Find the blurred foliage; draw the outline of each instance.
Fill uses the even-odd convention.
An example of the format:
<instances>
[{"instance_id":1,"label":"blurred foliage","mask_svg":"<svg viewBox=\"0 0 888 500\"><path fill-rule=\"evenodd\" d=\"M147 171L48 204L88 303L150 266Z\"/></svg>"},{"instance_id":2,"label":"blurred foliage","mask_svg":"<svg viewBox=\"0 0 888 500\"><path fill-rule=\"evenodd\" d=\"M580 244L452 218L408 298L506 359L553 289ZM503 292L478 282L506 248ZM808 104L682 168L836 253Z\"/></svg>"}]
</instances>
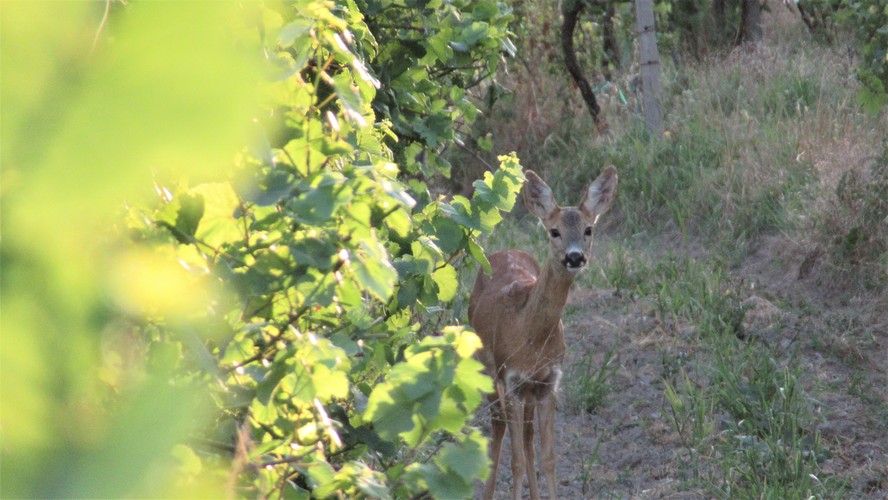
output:
<instances>
[{"instance_id":1,"label":"blurred foliage","mask_svg":"<svg viewBox=\"0 0 888 500\"><path fill-rule=\"evenodd\" d=\"M854 44L859 51L859 58L855 74L861 85L858 97L864 108L876 113L888 106L888 7L883 0L799 0L798 6L803 19L811 32L829 41L834 41L840 32L850 32L853 38Z\"/></svg>"},{"instance_id":2,"label":"blurred foliage","mask_svg":"<svg viewBox=\"0 0 888 500\"><path fill-rule=\"evenodd\" d=\"M263 4L209 3L56 3L50 16L38 3L8 2L2 10L2 166L2 428L2 496L286 496L457 497L471 495L473 481L487 474L486 440L467 421L492 385L472 356L480 344L475 334L453 325L458 267L474 261L490 269L477 238L489 233L513 205L523 177L516 157L502 156L500 168L476 183L473 198L432 196L424 181L450 168L438 155L478 113L464 89L483 83L511 47L508 8L495 1L301 1Z\"/></svg>"},{"instance_id":3,"label":"blurred foliage","mask_svg":"<svg viewBox=\"0 0 888 500\"><path fill-rule=\"evenodd\" d=\"M848 0L845 12L839 12L849 25L855 27L854 31L861 50L860 59L857 70L857 76L863 86L858 96L865 108L874 111L883 110L888 103L888 6L880 0Z\"/></svg>"},{"instance_id":4,"label":"blurred foliage","mask_svg":"<svg viewBox=\"0 0 888 500\"><path fill-rule=\"evenodd\" d=\"M160 251L109 242L117 228L114 216L126 198L137 199L151 185L152 171L204 175L236 151L252 109L255 65L225 42L224 24L239 14L231 4L138 4L126 15L114 4L102 44L91 45L104 13L102 3L61 2L48 11L43 3L5 2L2 11L2 191L2 350L0 366L2 373L2 495L10 497L160 495L167 493L167 473L175 463L168 451L199 422L208 401L191 383L170 384L163 366L153 371L134 369L144 355L126 340L133 332L116 311L134 298L147 315L162 315L185 336L193 324L190 314L213 299L214 291L196 292L201 277L189 273Z\"/></svg>"}]
</instances>

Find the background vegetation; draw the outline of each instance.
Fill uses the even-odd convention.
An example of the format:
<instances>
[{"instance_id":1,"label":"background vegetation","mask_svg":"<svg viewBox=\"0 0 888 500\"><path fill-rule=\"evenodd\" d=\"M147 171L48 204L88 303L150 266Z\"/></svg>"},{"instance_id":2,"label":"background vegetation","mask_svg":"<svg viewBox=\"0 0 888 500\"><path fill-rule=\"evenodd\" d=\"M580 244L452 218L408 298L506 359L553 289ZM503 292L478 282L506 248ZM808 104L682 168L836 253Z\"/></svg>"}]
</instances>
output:
<instances>
[{"instance_id":1,"label":"background vegetation","mask_svg":"<svg viewBox=\"0 0 888 500\"><path fill-rule=\"evenodd\" d=\"M725 497L780 497L879 494L888 472L828 466L843 444L828 432L817 399L838 390L860 401L875 423L865 428L885 434L884 375L869 369L886 346L884 306L888 281L888 174L884 13L876 3L802 4L821 24L770 32L758 50L734 50L707 2L659 2L662 52L672 54L664 69L667 136L651 139L639 119L630 4L587 10L580 32L584 66L599 79L599 99L611 127L608 136L597 133L560 66L553 3L541 2L356 0L255 4L193 3L63 3L49 17L40 4L9 2L2 8L2 308L2 496L270 496L467 497L488 471L486 440L475 417L491 384L472 357L479 340L461 324L472 275L487 266L483 248L517 246L543 252L533 226L520 207L496 230L520 190L522 165L540 171L562 200L569 200L606 163L618 166L621 192L598 248L600 266L582 277L578 288L613 290L615 315L652 317L662 350L657 387L664 419L678 440L675 490ZM621 346L573 352L563 409L576 416L626 404ZM761 297L787 317L809 318L808 339L784 349L785 328L755 322ZM837 388L812 375L814 354L838 360L848 383ZM582 494L620 493L588 455ZM728 3L728 27L739 18L740 2ZM568 324L586 311L579 306L568 313Z\"/></svg>"},{"instance_id":2,"label":"background vegetation","mask_svg":"<svg viewBox=\"0 0 888 500\"><path fill-rule=\"evenodd\" d=\"M703 54L679 42L680 56L667 61L663 72L667 131L662 141L650 141L639 116L631 72L619 71L601 85L600 101L612 128L609 136L598 135L568 87L534 67L511 81L512 94L489 114L508 116L512 122L488 121L496 151L515 148L524 163L550 179L560 199L576 201L578 187L606 164L616 164L621 180L619 200L596 244L597 269L583 275L566 315L570 349L563 399L561 456L581 466L571 468L572 493L579 497L666 496L685 493L723 498L854 497L878 498L886 492L886 457L865 442L884 443L887 401L881 387L887 380L880 362L888 350L886 230L888 226L883 179L888 124L884 110L854 76L866 71L853 26L845 24L852 10L839 10L833 18L835 38L829 40L806 26L797 11L772 5L761 47L733 49L733 43L706 45ZM518 211L486 242L489 248L520 246L544 254L543 238L533 238L535 222ZM682 30L670 33L681 41Z\"/></svg>"}]
</instances>

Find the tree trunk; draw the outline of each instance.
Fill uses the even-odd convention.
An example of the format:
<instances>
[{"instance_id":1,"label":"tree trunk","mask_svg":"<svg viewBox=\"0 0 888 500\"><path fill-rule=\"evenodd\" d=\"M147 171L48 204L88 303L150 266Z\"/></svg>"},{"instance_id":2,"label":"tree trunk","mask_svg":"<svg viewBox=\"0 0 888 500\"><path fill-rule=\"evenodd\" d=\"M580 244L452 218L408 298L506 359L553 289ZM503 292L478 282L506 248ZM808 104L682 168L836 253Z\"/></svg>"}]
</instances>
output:
<instances>
[{"instance_id":1,"label":"tree trunk","mask_svg":"<svg viewBox=\"0 0 888 500\"><path fill-rule=\"evenodd\" d=\"M602 25L602 30L603 46L607 61L612 64L614 69L620 69L621 65L619 45L616 37L614 25L615 9L613 2L608 2ZM608 67L604 77L609 81L613 80Z\"/></svg>"},{"instance_id":2,"label":"tree trunk","mask_svg":"<svg viewBox=\"0 0 888 500\"><path fill-rule=\"evenodd\" d=\"M742 0L742 14L741 27L738 40L738 45L745 44L757 45L763 40L763 34L761 22L762 9L760 0Z\"/></svg>"},{"instance_id":3,"label":"tree trunk","mask_svg":"<svg viewBox=\"0 0 888 500\"><path fill-rule=\"evenodd\" d=\"M660 61L657 44L652 0L635 0L636 16L636 22L639 44L643 107L645 121L651 134L658 138L662 136L664 129L660 101L662 94L662 90L659 79L659 71Z\"/></svg>"},{"instance_id":4,"label":"tree trunk","mask_svg":"<svg viewBox=\"0 0 888 500\"><path fill-rule=\"evenodd\" d=\"M601 130L606 127L606 123L602 118L600 109L591 86L583 74L576 56L573 40L573 36L577 23L579 15L583 8L582 0L567 0L563 9L563 21L561 33L562 49L567 68L576 83L597 127Z\"/></svg>"},{"instance_id":5,"label":"tree trunk","mask_svg":"<svg viewBox=\"0 0 888 500\"><path fill-rule=\"evenodd\" d=\"M727 29L725 9L725 0L713 0L713 10L717 36L717 39L719 43L731 41L731 37L727 35Z\"/></svg>"}]
</instances>

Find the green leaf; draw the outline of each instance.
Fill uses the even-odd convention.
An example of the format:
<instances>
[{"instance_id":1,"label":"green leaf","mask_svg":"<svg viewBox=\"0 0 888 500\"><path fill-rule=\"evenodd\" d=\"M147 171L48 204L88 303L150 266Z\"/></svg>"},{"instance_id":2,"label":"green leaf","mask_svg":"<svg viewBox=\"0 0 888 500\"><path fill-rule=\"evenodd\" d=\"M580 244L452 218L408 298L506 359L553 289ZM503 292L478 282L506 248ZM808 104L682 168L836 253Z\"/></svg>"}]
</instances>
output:
<instances>
[{"instance_id":1,"label":"green leaf","mask_svg":"<svg viewBox=\"0 0 888 500\"><path fill-rule=\"evenodd\" d=\"M484 368L482 364L476 360L469 358L461 361L458 365L454 379L454 385L460 388L463 398L462 402L468 412L474 411L481 403L483 399L481 393L493 393L493 383L491 378L484 372Z\"/></svg>"},{"instance_id":2,"label":"green leaf","mask_svg":"<svg viewBox=\"0 0 888 500\"><path fill-rule=\"evenodd\" d=\"M282 379L292 370L292 364L288 361L292 358L289 356L278 356L275 360L270 370L266 372L264 377L258 384L256 388L256 399L263 404L267 405L272 402L272 397L279 387Z\"/></svg>"},{"instance_id":3,"label":"green leaf","mask_svg":"<svg viewBox=\"0 0 888 500\"><path fill-rule=\"evenodd\" d=\"M514 154L499 157L500 167L495 173L485 172L484 179L475 181L475 193L473 197L473 202L481 202L486 207L492 206L504 211L508 211L512 209L523 183L523 173L517 158Z\"/></svg>"},{"instance_id":4,"label":"green leaf","mask_svg":"<svg viewBox=\"0 0 888 500\"><path fill-rule=\"evenodd\" d=\"M439 468L428 464L421 466L414 464L418 467L411 467L410 472L420 476L430 492L434 492L434 497L443 499L466 498L471 496L473 489L472 483L466 483L457 473L449 471L443 471Z\"/></svg>"},{"instance_id":5,"label":"green leaf","mask_svg":"<svg viewBox=\"0 0 888 500\"><path fill-rule=\"evenodd\" d=\"M447 443L434 461L445 471L456 473L465 483L470 483L477 478L485 479L489 472L490 462L487 453L487 440L479 431L475 430L458 443Z\"/></svg>"},{"instance_id":6,"label":"green leaf","mask_svg":"<svg viewBox=\"0 0 888 500\"><path fill-rule=\"evenodd\" d=\"M463 53L465 53L469 51L469 47L466 43L457 41L451 41L449 44L451 48L455 51Z\"/></svg>"},{"instance_id":7,"label":"green leaf","mask_svg":"<svg viewBox=\"0 0 888 500\"><path fill-rule=\"evenodd\" d=\"M317 396L317 388L315 384L310 371L298 359L296 363L290 363L291 369L281 380L279 385L281 390L290 396L292 402L305 405L310 405Z\"/></svg>"},{"instance_id":8,"label":"green leaf","mask_svg":"<svg viewBox=\"0 0 888 500\"><path fill-rule=\"evenodd\" d=\"M472 45L478 42L483 37L487 35L489 25L485 22L473 22L469 27L464 29L461 34L463 41L466 45Z\"/></svg>"},{"instance_id":9,"label":"green leaf","mask_svg":"<svg viewBox=\"0 0 888 500\"><path fill-rule=\"evenodd\" d=\"M247 337L234 341L230 342L225 349L225 353L219 363L224 366L230 366L234 363L238 363L248 358L254 354L255 350L254 344L252 338Z\"/></svg>"},{"instance_id":10,"label":"green leaf","mask_svg":"<svg viewBox=\"0 0 888 500\"><path fill-rule=\"evenodd\" d=\"M318 488L333 481L335 475L335 471L331 465L322 459L314 459L306 466L302 466L303 470L305 471L310 484L314 488Z\"/></svg>"},{"instance_id":11,"label":"green leaf","mask_svg":"<svg viewBox=\"0 0 888 500\"><path fill-rule=\"evenodd\" d=\"M459 284L455 268L451 264L446 264L437 270L432 274L432 278L438 286L438 300L445 302L449 302L455 297Z\"/></svg>"},{"instance_id":12,"label":"green leaf","mask_svg":"<svg viewBox=\"0 0 888 500\"><path fill-rule=\"evenodd\" d=\"M175 228L183 234L193 238L195 235L205 211L205 205L203 197L199 195L195 196L184 193L178 197L180 206L176 217Z\"/></svg>"},{"instance_id":13,"label":"green leaf","mask_svg":"<svg viewBox=\"0 0 888 500\"><path fill-rule=\"evenodd\" d=\"M452 36L452 30L449 28L443 28L436 33L435 35L428 39L428 45L429 49L425 61L429 64L433 64L435 59L439 61L444 62L448 61L452 56L453 50L450 46L449 42ZM433 57L434 59L430 60L428 58Z\"/></svg>"},{"instance_id":14,"label":"green leaf","mask_svg":"<svg viewBox=\"0 0 888 500\"><path fill-rule=\"evenodd\" d=\"M170 342L158 343L151 345L148 355L148 363L152 370L156 372L171 372L177 368L183 357L182 344L179 342L168 341Z\"/></svg>"},{"instance_id":15,"label":"green leaf","mask_svg":"<svg viewBox=\"0 0 888 500\"><path fill-rule=\"evenodd\" d=\"M367 123L362 112L363 103L357 87L354 84L350 72L344 71L337 74L333 79L333 85L340 105L350 119L354 121L360 126L365 126Z\"/></svg>"},{"instance_id":16,"label":"green leaf","mask_svg":"<svg viewBox=\"0 0 888 500\"><path fill-rule=\"evenodd\" d=\"M294 181L294 177L292 173L282 169L277 168L273 168L261 178L253 180L247 187L240 187L239 191L246 200L261 206L269 206L277 204L280 200L289 194L292 188Z\"/></svg>"},{"instance_id":17,"label":"green leaf","mask_svg":"<svg viewBox=\"0 0 888 500\"><path fill-rule=\"evenodd\" d=\"M325 402L335 398L346 398L349 394L349 380L345 372L338 370L332 370L323 364L319 364L312 367L312 377L313 383L317 390L316 397Z\"/></svg>"},{"instance_id":18,"label":"green leaf","mask_svg":"<svg viewBox=\"0 0 888 500\"><path fill-rule=\"evenodd\" d=\"M235 216L235 212L239 207L239 201L229 182L200 184L188 192L193 195L198 195L203 198L205 207L203 215L195 235L199 239L214 248L243 238L243 228Z\"/></svg>"},{"instance_id":19,"label":"green leaf","mask_svg":"<svg viewBox=\"0 0 888 500\"><path fill-rule=\"evenodd\" d=\"M475 240L471 238L467 240L467 246L469 254L481 265L485 273L489 275L492 272L490 263L486 256L483 249L474 241Z\"/></svg>"},{"instance_id":20,"label":"green leaf","mask_svg":"<svg viewBox=\"0 0 888 500\"><path fill-rule=\"evenodd\" d=\"M438 379L435 372L428 370L427 366L422 366L420 358L415 356L407 362L410 365L421 365L410 371L409 377L404 377L403 373L396 373L397 369L403 367L403 364L398 366L393 372L392 378L396 379L401 375L397 389L397 397L406 401L416 401L431 394L438 389Z\"/></svg>"},{"instance_id":21,"label":"green leaf","mask_svg":"<svg viewBox=\"0 0 888 500\"><path fill-rule=\"evenodd\" d=\"M440 202L439 206L442 212L459 224L471 229L481 230L477 216L472 213L472 206L468 199L459 195L455 195L450 204Z\"/></svg>"},{"instance_id":22,"label":"green leaf","mask_svg":"<svg viewBox=\"0 0 888 500\"><path fill-rule=\"evenodd\" d=\"M462 391L456 386L449 386L441 393L437 393L433 394L434 398L430 397L425 406L421 406L422 415L426 416L431 422L431 426L435 428L439 428L451 433L456 433L460 431L465 424L468 413L461 404L464 398Z\"/></svg>"},{"instance_id":23,"label":"green leaf","mask_svg":"<svg viewBox=\"0 0 888 500\"><path fill-rule=\"evenodd\" d=\"M200 458L189 446L178 444L173 447L171 454L179 464L179 472L184 475L193 477L201 473L202 467L202 463Z\"/></svg>"},{"instance_id":24,"label":"green leaf","mask_svg":"<svg viewBox=\"0 0 888 500\"><path fill-rule=\"evenodd\" d=\"M334 262L333 258L338 252L333 242L328 239L314 238L301 238L288 246L297 265L313 267L320 270L327 270L332 268Z\"/></svg>"},{"instance_id":25,"label":"green leaf","mask_svg":"<svg viewBox=\"0 0 888 500\"><path fill-rule=\"evenodd\" d=\"M294 44L297 39L308 33L312 25L311 21L307 19L298 18L282 27L278 32L278 45L282 48L287 48Z\"/></svg>"},{"instance_id":26,"label":"green leaf","mask_svg":"<svg viewBox=\"0 0 888 500\"><path fill-rule=\"evenodd\" d=\"M364 414L364 419L373 422L374 428L382 438L391 441L396 439L399 434L410 431L414 426L412 415L414 406L410 403L395 400L392 396L392 388L390 384L380 384L375 387L370 395L367 408Z\"/></svg>"},{"instance_id":27,"label":"green leaf","mask_svg":"<svg viewBox=\"0 0 888 500\"><path fill-rule=\"evenodd\" d=\"M390 262L384 248L376 241L365 241L359 243L358 250L355 254L356 259L353 265L354 275L358 284L384 303L392 295L397 278L397 272Z\"/></svg>"},{"instance_id":28,"label":"green leaf","mask_svg":"<svg viewBox=\"0 0 888 500\"><path fill-rule=\"evenodd\" d=\"M419 280L415 278L409 278L400 282L398 289L397 299L398 301L398 306L403 308L410 307L413 305L420 293L421 289L421 284Z\"/></svg>"},{"instance_id":29,"label":"green leaf","mask_svg":"<svg viewBox=\"0 0 888 500\"><path fill-rule=\"evenodd\" d=\"M330 181L323 181L312 186L301 186L303 193L289 203L287 208L297 221L307 225L324 225L331 221L334 212L339 202L335 188L335 183Z\"/></svg>"},{"instance_id":30,"label":"green leaf","mask_svg":"<svg viewBox=\"0 0 888 500\"><path fill-rule=\"evenodd\" d=\"M445 217L436 217L432 223L432 228L436 237L437 244L444 253L448 254L452 254L461 248L465 233L464 229L454 221Z\"/></svg>"}]
</instances>

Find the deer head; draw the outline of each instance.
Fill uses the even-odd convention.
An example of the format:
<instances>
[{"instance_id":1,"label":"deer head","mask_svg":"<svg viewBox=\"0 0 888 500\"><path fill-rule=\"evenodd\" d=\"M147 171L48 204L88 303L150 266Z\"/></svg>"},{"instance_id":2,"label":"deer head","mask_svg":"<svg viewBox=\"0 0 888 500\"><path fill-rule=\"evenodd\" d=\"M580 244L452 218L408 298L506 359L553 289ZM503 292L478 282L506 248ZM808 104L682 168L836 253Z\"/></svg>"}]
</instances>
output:
<instances>
[{"instance_id":1,"label":"deer head","mask_svg":"<svg viewBox=\"0 0 888 500\"><path fill-rule=\"evenodd\" d=\"M609 209L614 201L618 179L615 167L609 165L587 189L578 207L559 207L550 188L536 173L530 170L525 171L526 182L524 188L524 200L529 211L537 217L547 230L549 237L549 260L557 260L569 273L576 273L584 267L587 261L587 255L593 239L593 229L599 217Z\"/></svg>"}]
</instances>

